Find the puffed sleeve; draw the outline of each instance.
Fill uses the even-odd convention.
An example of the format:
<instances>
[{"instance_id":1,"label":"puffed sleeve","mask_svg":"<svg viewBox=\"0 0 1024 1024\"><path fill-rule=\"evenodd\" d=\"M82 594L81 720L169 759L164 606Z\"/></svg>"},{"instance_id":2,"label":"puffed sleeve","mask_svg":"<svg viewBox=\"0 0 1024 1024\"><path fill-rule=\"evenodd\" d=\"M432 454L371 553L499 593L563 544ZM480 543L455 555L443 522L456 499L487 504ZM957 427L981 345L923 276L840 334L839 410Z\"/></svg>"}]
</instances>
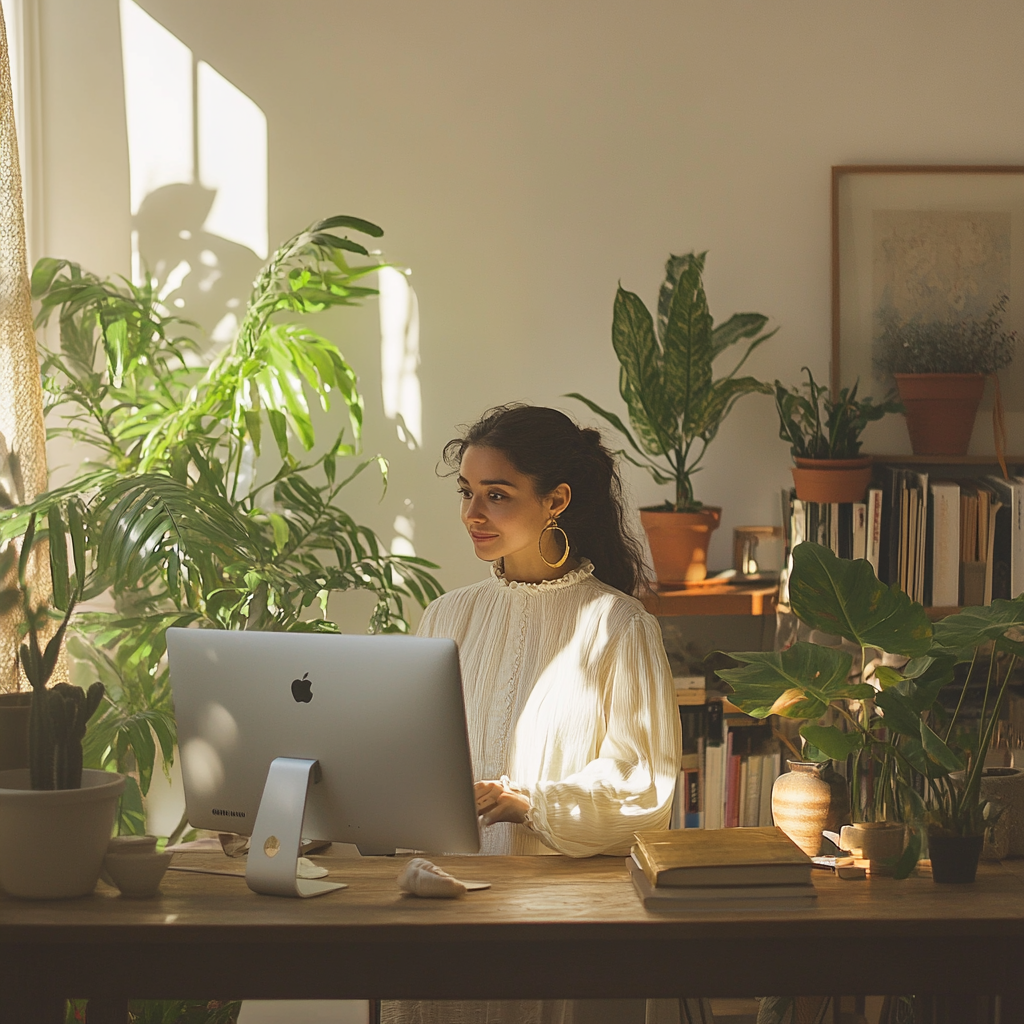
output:
<instances>
[{"instance_id":1,"label":"puffed sleeve","mask_svg":"<svg viewBox=\"0 0 1024 1024\"><path fill-rule=\"evenodd\" d=\"M580 770L560 780L536 782L525 791L531 800L530 825L548 846L574 858L603 854L628 855L634 831L668 828L681 756L681 731L672 678L659 627L654 617L642 612L634 616L607 651L602 669L606 726L595 757Z\"/></svg>"}]
</instances>

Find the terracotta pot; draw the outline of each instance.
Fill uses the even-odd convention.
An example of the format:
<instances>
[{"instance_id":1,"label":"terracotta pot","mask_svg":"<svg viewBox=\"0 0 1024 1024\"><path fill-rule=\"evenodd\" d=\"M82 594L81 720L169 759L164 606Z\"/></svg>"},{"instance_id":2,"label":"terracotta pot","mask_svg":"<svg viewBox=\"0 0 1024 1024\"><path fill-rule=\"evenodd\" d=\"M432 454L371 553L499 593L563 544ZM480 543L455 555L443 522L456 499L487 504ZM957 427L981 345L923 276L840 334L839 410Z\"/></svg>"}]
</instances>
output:
<instances>
[{"instance_id":1,"label":"terracotta pot","mask_svg":"<svg viewBox=\"0 0 1024 1024\"><path fill-rule=\"evenodd\" d=\"M824 503L847 503L863 501L872 476L872 459L865 457L846 460L832 460L795 458L796 466L791 470L798 500Z\"/></svg>"},{"instance_id":2,"label":"terracotta pot","mask_svg":"<svg viewBox=\"0 0 1024 1024\"><path fill-rule=\"evenodd\" d=\"M687 513L654 509L641 509L640 518L650 546L657 581L661 584L703 581L707 574L707 553L711 534L720 524L721 508L707 507L697 512Z\"/></svg>"},{"instance_id":3,"label":"terracotta pot","mask_svg":"<svg viewBox=\"0 0 1024 1024\"><path fill-rule=\"evenodd\" d=\"M29 763L28 745L31 693L0 693L0 771L28 767Z\"/></svg>"},{"instance_id":4,"label":"terracotta pot","mask_svg":"<svg viewBox=\"0 0 1024 1024\"><path fill-rule=\"evenodd\" d=\"M967 453L978 408L984 392L986 377L981 374L895 374L898 391L906 412L906 420L914 455L948 455L961 456Z\"/></svg>"},{"instance_id":5,"label":"terracotta pot","mask_svg":"<svg viewBox=\"0 0 1024 1024\"><path fill-rule=\"evenodd\" d=\"M809 856L817 856L820 852L823 830L835 831L850 819L850 800L847 782L833 768L830 760L822 763L787 761L789 771L779 776L773 787L771 804L774 823L780 828Z\"/></svg>"},{"instance_id":6,"label":"terracotta pot","mask_svg":"<svg viewBox=\"0 0 1024 1024\"><path fill-rule=\"evenodd\" d=\"M938 883L974 883L984 838L982 835L972 836L949 836L929 832L928 838L933 880Z\"/></svg>"}]
</instances>

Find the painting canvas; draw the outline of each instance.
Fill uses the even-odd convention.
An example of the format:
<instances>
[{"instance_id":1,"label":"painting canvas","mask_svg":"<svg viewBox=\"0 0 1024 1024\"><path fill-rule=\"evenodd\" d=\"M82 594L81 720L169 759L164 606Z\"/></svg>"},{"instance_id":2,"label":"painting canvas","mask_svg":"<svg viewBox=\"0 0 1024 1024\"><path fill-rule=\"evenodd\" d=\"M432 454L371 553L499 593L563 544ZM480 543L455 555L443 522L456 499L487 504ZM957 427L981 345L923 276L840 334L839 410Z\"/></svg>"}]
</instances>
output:
<instances>
[{"instance_id":1,"label":"painting canvas","mask_svg":"<svg viewBox=\"0 0 1024 1024\"><path fill-rule=\"evenodd\" d=\"M880 398L894 386L891 378L876 366L880 338L888 322L982 321L997 302L1007 297L1003 328L1020 330L1024 300L1024 168L833 168L833 389L860 381L861 393ZM1024 450L1024 350L1000 376L1013 448ZM865 450L897 454L911 451L902 417L891 417L867 428ZM984 413L978 419L972 451L992 452L991 428Z\"/></svg>"}]
</instances>

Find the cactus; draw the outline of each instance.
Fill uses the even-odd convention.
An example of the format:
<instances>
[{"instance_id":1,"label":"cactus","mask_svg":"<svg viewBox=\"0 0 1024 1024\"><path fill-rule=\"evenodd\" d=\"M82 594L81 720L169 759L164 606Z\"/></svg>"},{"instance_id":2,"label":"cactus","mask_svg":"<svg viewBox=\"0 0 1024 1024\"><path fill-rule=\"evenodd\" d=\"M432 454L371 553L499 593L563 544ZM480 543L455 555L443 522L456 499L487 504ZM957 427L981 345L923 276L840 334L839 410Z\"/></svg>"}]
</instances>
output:
<instances>
[{"instance_id":1,"label":"cactus","mask_svg":"<svg viewBox=\"0 0 1024 1024\"><path fill-rule=\"evenodd\" d=\"M74 605L72 600L61 624L42 652L37 637L41 609L25 609L28 622L28 643L21 644L21 661L32 688L29 745L31 785L34 790L75 789L81 786L83 760L82 743L88 722L97 709L105 691L102 683L96 682L86 690L61 682L48 689L47 684L55 668L60 649Z\"/></svg>"},{"instance_id":2,"label":"cactus","mask_svg":"<svg viewBox=\"0 0 1024 1024\"><path fill-rule=\"evenodd\" d=\"M0 555L0 581L9 576L18 561L18 582L0 591L0 611L8 610L21 602L28 640L20 645L20 660L32 690L29 731L29 760L31 784L33 790L73 789L81 787L83 760L82 742L88 722L97 709L105 691L102 683L96 682L86 691L63 682L47 688L56 666L66 631L80 592L77 586L69 596L65 614L59 628L42 649L38 635L49 619L49 610L44 604L33 607L25 574L25 566L34 541L34 515L25 534L20 560L10 545Z\"/></svg>"}]
</instances>

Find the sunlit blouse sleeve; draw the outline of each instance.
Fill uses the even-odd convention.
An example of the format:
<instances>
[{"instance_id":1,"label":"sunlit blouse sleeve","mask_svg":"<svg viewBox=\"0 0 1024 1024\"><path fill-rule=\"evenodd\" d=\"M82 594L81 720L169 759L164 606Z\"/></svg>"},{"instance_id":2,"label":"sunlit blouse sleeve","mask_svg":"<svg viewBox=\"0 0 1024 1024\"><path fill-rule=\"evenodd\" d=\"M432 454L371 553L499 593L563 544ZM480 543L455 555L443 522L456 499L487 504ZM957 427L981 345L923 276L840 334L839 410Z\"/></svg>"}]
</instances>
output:
<instances>
[{"instance_id":1,"label":"sunlit blouse sleeve","mask_svg":"<svg viewBox=\"0 0 1024 1024\"><path fill-rule=\"evenodd\" d=\"M648 615L640 612L631 619L604 656L600 672L605 713L598 731L596 755L581 769L559 780L542 780L522 787L531 800L530 822L545 843L561 853L577 858L601 854L628 854L634 832L668 827L680 760L679 720L672 680L658 624ZM570 731L561 737L569 746L585 738Z\"/></svg>"}]
</instances>

